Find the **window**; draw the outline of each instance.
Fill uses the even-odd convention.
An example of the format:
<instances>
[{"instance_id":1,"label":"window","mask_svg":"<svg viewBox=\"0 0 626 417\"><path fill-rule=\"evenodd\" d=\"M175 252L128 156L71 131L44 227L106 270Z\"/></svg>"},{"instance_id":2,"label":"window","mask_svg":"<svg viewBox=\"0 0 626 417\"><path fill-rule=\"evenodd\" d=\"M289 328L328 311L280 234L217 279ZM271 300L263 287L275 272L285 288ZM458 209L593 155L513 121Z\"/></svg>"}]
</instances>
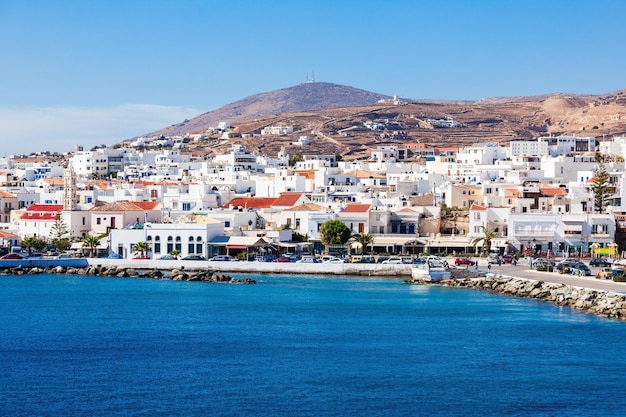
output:
<instances>
[{"instance_id":1,"label":"window","mask_svg":"<svg viewBox=\"0 0 626 417\"><path fill-rule=\"evenodd\" d=\"M190 211L192 208L192 204L187 202L183 203L182 204L182 210L185 211Z\"/></svg>"},{"instance_id":2,"label":"window","mask_svg":"<svg viewBox=\"0 0 626 417\"><path fill-rule=\"evenodd\" d=\"M168 236L167 241L167 253L169 253L173 251L174 249L173 243L173 239L172 236Z\"/></svg>"},{"instance_id":3,"label":"window","mask_svg":"<svg viewBox=\"0 0 626 417\"><path fill-rule=\"evenodd\" d=\"M194 238L191 235L189 238L188 248L188 252L189 254L193 254L195 250Z\"/></svg>"},{"instance_id":4,"label":"window","mask_svg":"<svg viewBox=\"0 0 626 417\"><path fill-rule=\"evenodd\" d=\"M154 248L154 252L157 253L161 253L161 249L160 238L161 237L157 236L155 238Z\"/></svg>"},{"instance_id":5,"label":"window","mask_svg":"<svg viewBox=\"0 0 626 417\"><path fill-rule=\"evenodd\" d=\"M230 227L231 223L230 225L231 222L229 221L225 221L225 227Z\"/></svg>"},{"instance_id":6,"label":"window","mask_svg":"<svg viewBox=\"0 0 626 417\"><path fill-rule=\"evenodd\" d=\"M182 246L181 237L179 236L177 236L176 239L175 249L179 251L179 252L182 251Z\"/></svg>"},{"instance_id":7,"label":"window","mask_svg":"<svg viewBox=\"0 0 626 417\"><path fill-rule=\"evenodd\" d=\"M101 219L99 216L96 220L96 224L99 225L101 224Z\"/></svg>"},{"instance_id":8,"label":"window","mask_svg":"<svg viewBox=\"0 0 626 417\"><path fill-rule=\"evenodd\" d=\"M481 220L481 217L479 212L475 212L474 215L474 219L477 220Z\"/></svg>"},{"instance_id":9,"label":"window","mask_svg":"<svg viewBox=\"0 0 626 417\"><path fill-rule=\"evenodd\" d=\"M196 252L197 254L201 254L203 251L203 246L202 239L199 235L196 239Z\"/></svg>"}]
</instances>

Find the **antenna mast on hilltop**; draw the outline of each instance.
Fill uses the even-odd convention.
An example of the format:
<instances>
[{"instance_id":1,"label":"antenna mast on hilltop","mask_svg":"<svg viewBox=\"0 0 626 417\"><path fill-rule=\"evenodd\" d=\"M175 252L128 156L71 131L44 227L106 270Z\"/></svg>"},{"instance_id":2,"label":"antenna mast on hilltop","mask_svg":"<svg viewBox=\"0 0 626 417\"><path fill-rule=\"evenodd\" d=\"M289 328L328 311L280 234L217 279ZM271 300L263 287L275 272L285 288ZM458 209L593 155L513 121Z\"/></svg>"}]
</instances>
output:
<instances>
[{"instance_id":1,"label":"antenna mast on hilltop","mask_svg":"<svg viewBox=\"0 0 626 417\"><path fill-rule=\"evenodd\" d=\"M309 80L309 75L307 72L306 77L305 83L314 83L315 81L314 73L315 72L311 71L311 77Z\"/></svg>"}]
</instances>

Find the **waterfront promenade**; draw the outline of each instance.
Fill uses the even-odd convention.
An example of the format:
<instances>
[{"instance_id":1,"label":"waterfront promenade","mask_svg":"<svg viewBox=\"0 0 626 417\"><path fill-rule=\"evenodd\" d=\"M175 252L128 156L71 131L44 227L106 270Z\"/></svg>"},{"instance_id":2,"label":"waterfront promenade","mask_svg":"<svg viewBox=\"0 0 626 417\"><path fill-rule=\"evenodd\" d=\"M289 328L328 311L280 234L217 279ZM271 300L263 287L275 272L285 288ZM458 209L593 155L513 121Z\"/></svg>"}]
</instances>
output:
<instances>
[{"instance_id":1,"label":"waterfront promenade","mask_svg":"<svg viewBox=\"0 0 626 417\"><path fill-rule=\"evenodd\" d=\"M306 274L349 275L392 277L405 279L411 276L411 265L399 264L355 264L351 263L337 264L325 264L254 262L222 262L167 260L136 260L88 258L89 265L115 266L124 268L147 269L170 269L183 267L188 270L199 269L207 269L218 272L241 274ZM591 268L594 275L587 277L569 275L556 272L541 272L530 269L526 263L521 261L515 266L510 264L492 265L491 273L507 276L556 283L561 283L569 286L580 287L602 291L610 291L620 293L626 293L626 283L596 279L595 274L599 268ZM479 270L487 271L487 261L482 257L479 261Z\"/></svg>"}]
</instances>

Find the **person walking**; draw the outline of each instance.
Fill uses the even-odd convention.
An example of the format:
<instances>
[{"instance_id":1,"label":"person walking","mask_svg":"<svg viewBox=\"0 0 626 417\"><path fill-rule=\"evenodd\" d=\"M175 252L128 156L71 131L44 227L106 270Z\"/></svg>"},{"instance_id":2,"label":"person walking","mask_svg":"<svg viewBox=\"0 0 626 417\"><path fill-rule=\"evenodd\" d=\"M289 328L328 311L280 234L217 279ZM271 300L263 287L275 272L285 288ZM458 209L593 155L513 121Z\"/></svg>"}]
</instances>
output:
<instances>
[{"instance_id":1,"label":"person walking","mask_svg":"<svg viewBox=\"0 0 626 417\"><path fill-rule=\"evenodd\" d=\"M491 265L489 262L488 266L488 270L490 273L491 269Z\"/></svg>"}]
</instances>

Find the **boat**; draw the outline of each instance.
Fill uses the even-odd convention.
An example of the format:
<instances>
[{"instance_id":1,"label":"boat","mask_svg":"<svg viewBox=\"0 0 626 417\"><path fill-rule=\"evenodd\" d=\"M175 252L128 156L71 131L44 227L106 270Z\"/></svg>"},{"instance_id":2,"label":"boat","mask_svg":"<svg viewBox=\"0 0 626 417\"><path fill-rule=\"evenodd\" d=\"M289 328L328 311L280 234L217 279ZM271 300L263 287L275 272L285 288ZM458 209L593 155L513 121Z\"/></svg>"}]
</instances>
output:
<instances>
[{"instance_id":1,"label":"boat","mask_svg":"<svg viewBox=\"0 0 626 417\"><path fill-rule=\"evenodd\" d=\"M429 282L437 282L443 280L450 279L451 274L446 261L436 257L430 257L426 259L418 259L418 261L412 265L411 272L412 281Z\"/></svg>"}]
</instances>

